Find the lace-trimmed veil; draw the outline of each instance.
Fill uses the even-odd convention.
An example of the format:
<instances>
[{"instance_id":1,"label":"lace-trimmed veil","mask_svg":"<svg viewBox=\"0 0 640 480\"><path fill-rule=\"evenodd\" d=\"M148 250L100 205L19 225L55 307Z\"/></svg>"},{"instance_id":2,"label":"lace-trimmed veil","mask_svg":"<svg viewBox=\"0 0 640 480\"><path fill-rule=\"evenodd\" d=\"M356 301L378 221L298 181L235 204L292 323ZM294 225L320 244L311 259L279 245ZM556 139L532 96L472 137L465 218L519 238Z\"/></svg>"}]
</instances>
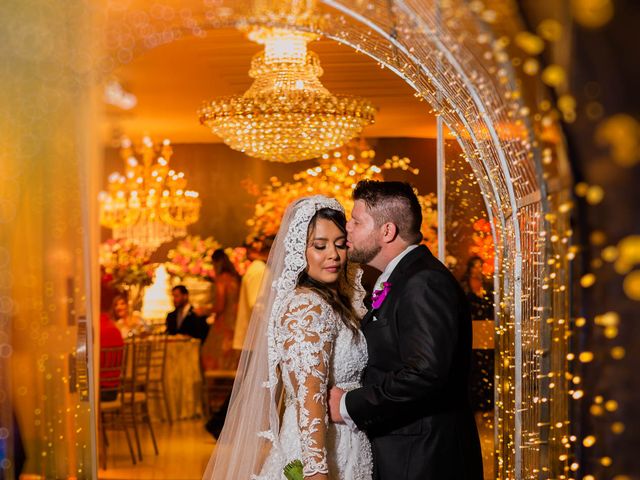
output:
<instances>
[{"instance_id":1,"label":"lace-trimmed veil","mask_svg":"<svg viewBox=\"0 0 640 480\"><path fill-rule=\"evenodd\" d=\"M278 448L279 418L278 407L282 390L282 383L278 373L275 345L267 339L274 338L273 332L277 321L282 314L285 299L295 288L297 278L306 266L307 231L311 219L319 209L330 208L344 212L343 208L335 199L317 195L301 199L291 204L286 210L268 259L258 298L253 310L235 380L229 409L223 430L218 440L216 449L209 462L203 480L247 480L260 473L263 462L272 447ZM362 316L364 292L360 283L362 272L356 265L348 267L347 278L342 282L343 291L349 295L358 314Z\"/></svg>"}]
</instances>

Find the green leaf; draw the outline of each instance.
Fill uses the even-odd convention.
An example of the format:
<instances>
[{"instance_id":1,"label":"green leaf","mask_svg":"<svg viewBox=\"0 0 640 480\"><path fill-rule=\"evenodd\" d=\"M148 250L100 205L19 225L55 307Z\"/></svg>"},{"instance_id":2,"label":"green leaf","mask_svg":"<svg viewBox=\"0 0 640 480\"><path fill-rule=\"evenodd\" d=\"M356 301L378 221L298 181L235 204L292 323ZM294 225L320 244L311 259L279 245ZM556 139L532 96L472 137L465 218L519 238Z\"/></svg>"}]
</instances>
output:
<instances>
[{"instance_id":1,"label":"green leaf","mask_svg":"<svg viewBox=\"0 0 640 480\"><path fill-rule=\"evenodd\" d=\"M285 466L283 472L287 480L303 480L303 466L300 460L296 459L290 463Z\"/></svg>"}]
</instances>

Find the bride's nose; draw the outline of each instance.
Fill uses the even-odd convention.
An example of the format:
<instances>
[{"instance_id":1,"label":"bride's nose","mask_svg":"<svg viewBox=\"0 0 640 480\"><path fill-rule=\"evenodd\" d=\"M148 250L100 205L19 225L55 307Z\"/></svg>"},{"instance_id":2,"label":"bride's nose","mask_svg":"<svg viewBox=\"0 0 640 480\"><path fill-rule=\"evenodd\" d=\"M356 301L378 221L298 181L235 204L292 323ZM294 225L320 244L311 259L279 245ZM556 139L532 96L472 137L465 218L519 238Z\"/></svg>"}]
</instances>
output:
<instances>
[{"instance_id":1,"label":"bride's nose","mask_svg":"<svg viewBox=\"0 0 640 480\"><path fill-rule=\"evenodd\" d=\"M339 258L338 250L336 246L332 244L331 244L328 248L327 250L329 258L333 259L335 258Z\"/></svg>"}]
</instances>

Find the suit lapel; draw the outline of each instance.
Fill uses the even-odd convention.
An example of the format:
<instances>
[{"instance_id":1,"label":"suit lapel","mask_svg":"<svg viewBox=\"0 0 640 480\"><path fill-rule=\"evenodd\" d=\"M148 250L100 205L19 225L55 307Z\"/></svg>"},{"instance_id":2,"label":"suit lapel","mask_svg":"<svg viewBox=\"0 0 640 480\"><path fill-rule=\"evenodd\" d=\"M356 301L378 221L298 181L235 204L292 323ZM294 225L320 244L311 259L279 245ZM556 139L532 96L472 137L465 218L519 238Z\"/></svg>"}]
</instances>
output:
<instances>
[{"instance_id":1,"label":"suit lapel","mask_svg":"<svg viewBox=\"0 0 640 480\"><path fill-rule=\"evenodd\" d=\"M362 329L370 322L374 315L375 310L371 308L369 308L367 312L361 321L361 329Z\"/></svg>"},{"instance_id":2,"label":"suit lapel","mask_svg":"<svg viewBox=\"0 0 640 480\"><path fill-rule=\"evenodd\" d=\"M387 281L390 283L390 290L387 297L381 306L377 309L369 308L367 313L363 318L361 322L361 329L363 329L372 321L375 316L381 317L380 316L388 302L393 302L398 288L402 288L402 285L406 279L406 268L410 265L418 258L424 255L431 255L427 247L420 245L407 254L398 264L394 269Z\"/></svg>"}]
</instances>

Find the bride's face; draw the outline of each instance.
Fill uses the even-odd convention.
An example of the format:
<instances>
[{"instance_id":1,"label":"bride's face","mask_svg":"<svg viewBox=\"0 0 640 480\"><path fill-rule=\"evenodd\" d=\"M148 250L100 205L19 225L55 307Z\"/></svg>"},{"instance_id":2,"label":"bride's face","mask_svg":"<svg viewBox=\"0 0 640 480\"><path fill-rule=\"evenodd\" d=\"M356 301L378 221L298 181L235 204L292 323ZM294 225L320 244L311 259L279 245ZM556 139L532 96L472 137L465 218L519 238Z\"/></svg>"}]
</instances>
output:
<instances>
[{"instance_id":1,"label":"bride's face","mask_svg":"<svg viewBox=\"0 0 640 480\"><path fill-rule=\"evenodd\" d=\"M307 267L307 274L315 280L327 284L333 284L337 282L346 264L347 255L346 237L344 233L339 229L337 225L330 220L319 218L316 222L315 227L309 236L306 253Z\"/></svg>"}]
</instances>

